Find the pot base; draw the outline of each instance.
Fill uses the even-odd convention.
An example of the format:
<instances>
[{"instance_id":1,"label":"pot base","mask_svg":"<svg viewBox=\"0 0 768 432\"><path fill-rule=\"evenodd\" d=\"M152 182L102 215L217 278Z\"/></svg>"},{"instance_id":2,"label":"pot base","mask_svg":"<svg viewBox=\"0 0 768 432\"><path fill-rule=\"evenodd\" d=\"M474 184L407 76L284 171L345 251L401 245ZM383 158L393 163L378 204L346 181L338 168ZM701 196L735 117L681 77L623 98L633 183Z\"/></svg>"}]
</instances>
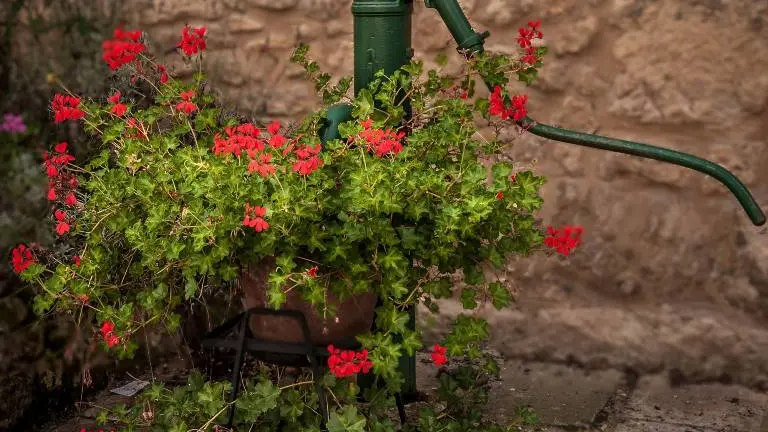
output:
<instances>
[{"instance_id":1,"label":"pot base","mask_svg":"<svg viewBox=\"0 0 768 432\"><path fill-rule=\"evenodd\" d=\"M299 293L290 290L282 309L300 312L305 316L313 345L323 346L348 340L371 330L373 323L377 297L374 293L367 293L354 296L341 301L329 293L326 300L336 308L336 316L325 318L318 313L311 304L304 300ZM250 327L253 336L266 341L301 343L304 339L301 327L297 320L284 316L251 316ZM275 267L275 259L271 258L247 267L241 274L240 283L244 293L243 303L245 310L256 307L268 308L267 293L267 277Z\"/></svg>"}]
</instances>

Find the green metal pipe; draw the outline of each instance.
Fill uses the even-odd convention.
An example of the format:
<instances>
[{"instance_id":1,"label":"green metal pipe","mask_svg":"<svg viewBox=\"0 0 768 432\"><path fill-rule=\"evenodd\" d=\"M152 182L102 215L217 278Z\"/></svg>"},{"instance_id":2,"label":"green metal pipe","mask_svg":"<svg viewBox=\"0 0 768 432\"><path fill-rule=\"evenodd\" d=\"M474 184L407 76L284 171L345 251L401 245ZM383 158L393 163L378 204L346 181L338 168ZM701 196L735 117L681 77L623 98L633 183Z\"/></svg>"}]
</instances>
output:
<instances>
[{"instance_id":1,"label":"green metal pipe","mask_svg":"<svg viewBox=\"0 0 768 432\"><path fill-rule=\"evenodd\" d=\"M373 79L375 73L383 69L384 73L390 74L409 63L413 55L413 50L411 46L411 19L413 7L413 0L355 0L352 5L352 12L354 19L354 87L356 95L361 89L365 89Z\"/></svg>"},{"instance_id":2,"label":"green metal pipe","mask_svg":"<svg viewBox=\"0 0 768 432\"><path fill-rule=\"evenodd\" d=\"M539 136L563 142L638 156L670 163L686 167L711 176L725 185L735 196L744 209L754 225L760 226L766 223L766 217L745 185L733 174L721 166L693 155L646 144L583 133L539 123L527 117L518 123L532 133ZM459 6L456 0L425 0L426 6L436 9L444 20L460 49L462 44L479 36L486 36L487 32L479 35L474 31ZM483 44L485 37L480 37L480 43L473 43L466 48L471 54L484 52ZM492 92L492 87L486 83Z\"/></svg>"},{"instance_id":3,"label":"green metal pipe","mask_svg":"<svg viewBox=\"0 0 768 432\"><path fill-rule=\"evenodd\" d=\"M411 28L413 5L413 0L353 0L352 11L354 22L354 84L355 94L368 87L376 72L383 70L385 74L391 74L410 62L413 56L413 50L411 44ZM416 355L410 356L404 353L400 357L399 370L405 378L400 392L406 401L414 400L417 396L416 379ZM333 110L334 118L330 118L323 138L335 138L339 132L333 130L332 123L338 124L339 119L352 113L339 106ZM362 376L357 380L361 388L370 387L374 383L366 376ZM415 307L408 309L409 317L409 329L415 329ZM409 104L407 100L404 103L407 111Z\"/></svg>"},{"instance_id":4,"label":"green metal pipe","mask_svg":"<svg viewBox=\"0 0 768 432\"><path fill-rule=\"evenodd\" d=\"M467 18L460 6L456 1L450 2L445 2L438 0L425 0L426 7L436 9L458 45L457 49L461 51L467 50L471 52L475 52L482 51L484 41L490 34L489 32L477 33L473 31Z\"/></svg>"},{"instance_id":5,"label":"green metal pipe","mask_svg":"<svg viewBox=\"0 0 768 432\"><path fill-rule=\"evenodd\" d=\"M670 163L692 169L710 176L718 180L726 186L735 196L748 215L754 225L759 226L765 224L766 218L763 212L754 199L749 190L736 176L723 167L710 161L686 153L636 142L583 133L538 123L527 117L521 121L521 126L527 128L529 132L542 137L573 144L616 152L628 154Z\"/></svg>"}]
</instances>

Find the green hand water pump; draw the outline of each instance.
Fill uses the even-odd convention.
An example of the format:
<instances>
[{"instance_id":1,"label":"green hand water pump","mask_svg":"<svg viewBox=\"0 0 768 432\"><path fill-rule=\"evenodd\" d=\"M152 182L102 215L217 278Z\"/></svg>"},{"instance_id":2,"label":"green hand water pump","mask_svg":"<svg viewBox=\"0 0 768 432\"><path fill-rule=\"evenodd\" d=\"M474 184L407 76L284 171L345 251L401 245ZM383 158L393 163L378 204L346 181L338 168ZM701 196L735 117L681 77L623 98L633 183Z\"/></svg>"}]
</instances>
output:
<instances>
[{"instance_id":1,"label":"green hand water pump","mask_svg":"<svg viewBox=\"0 0 768 432\"><path fill-rule=\"evenodd\" d=\"M352 6L354 21L354 87L356 93L368 86L377 71L382 70L388 75L410 62L413 55L411 40L411 24L414 0L354 0ZM721 166L701 158L685 153L640 143L578 132L542 124L526 117L518 123L532 134L558 141L633 155L680 165L710 175L725 185L735 196L755 226L765 224L765 216L748 189L737 177ZM483 52L485 39L489 36L489 32L479 33L474 31L456 0L425 0L426 7L436 9L457 43L459 51L472 55ZM351 106L342 104L329 108L325 129L321 133L324 140L338 138L337 125L351 119ZM415 395L415 356L401 358L400 369L405 376L404 395ZM415 325L415 311L411 310L411 326Z\"/></svg>"}]
</instances>

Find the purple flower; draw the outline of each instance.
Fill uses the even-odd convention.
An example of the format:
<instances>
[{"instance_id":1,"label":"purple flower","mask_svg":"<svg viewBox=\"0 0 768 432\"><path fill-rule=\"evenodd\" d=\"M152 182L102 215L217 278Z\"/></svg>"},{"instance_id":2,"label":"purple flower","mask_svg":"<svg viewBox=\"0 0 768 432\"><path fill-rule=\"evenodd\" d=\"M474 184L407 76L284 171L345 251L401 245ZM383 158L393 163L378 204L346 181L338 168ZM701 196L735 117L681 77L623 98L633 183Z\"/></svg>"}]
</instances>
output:
<instances>
[{"instance_id":1,"label":"purple flower","mask_svg":"<svg viewBox=\"0 0 768 432\"><path fill-rule=\"evenodd\" d=\"M11 134L21 134L27 132L27 126L24 124L23 117L20 115L10 113L3 115L3 122L0 126L0 131L5 132Z\"/></svg>"}]
</instances>

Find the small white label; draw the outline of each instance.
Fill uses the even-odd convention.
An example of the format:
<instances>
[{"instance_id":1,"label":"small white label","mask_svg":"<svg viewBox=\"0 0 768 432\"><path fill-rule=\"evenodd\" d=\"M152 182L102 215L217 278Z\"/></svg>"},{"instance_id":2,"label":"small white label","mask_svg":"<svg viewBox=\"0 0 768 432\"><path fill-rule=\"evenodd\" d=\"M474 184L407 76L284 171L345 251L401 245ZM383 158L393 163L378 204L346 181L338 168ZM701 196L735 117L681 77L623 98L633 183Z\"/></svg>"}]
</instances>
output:
<instances>
[{"instance_id":1,"label":"small white label","mask_svg":"<svg viewBox=\"0 0 768 432\"><path fill-rule=\"evenodd\" d=\"M118 388L112 389L111 392L117 394L124 396L133 396L149 384L149 382L145 381L138 381L136 380Z\"/></svg>"}]
</instances>

